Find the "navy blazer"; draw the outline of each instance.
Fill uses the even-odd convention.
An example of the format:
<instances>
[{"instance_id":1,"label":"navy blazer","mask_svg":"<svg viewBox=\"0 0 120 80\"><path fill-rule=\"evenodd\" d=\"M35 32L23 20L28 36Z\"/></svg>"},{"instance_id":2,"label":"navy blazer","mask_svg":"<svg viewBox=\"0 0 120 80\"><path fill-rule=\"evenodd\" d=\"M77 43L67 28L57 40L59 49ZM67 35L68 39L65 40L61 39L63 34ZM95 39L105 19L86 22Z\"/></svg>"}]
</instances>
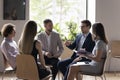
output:
<instances>
[{"instance_id":1,"label":"navy blazer","mask_svg":"<svg viewBox=\"0 0 120 80\"><path fill-rule=\"evenodd\" d=\"M87 37L86 38L86 39L83 44L82 48L85 48L87 50L85 51L92 52L93 49L95 45L95 43L92 39L92 36L90 32ZM79 45L80 40L82 36L82 34L79 34L76 38L75 40L71 45L67 46L69 48L73 50L73 49L77 50ZM73 52L73 55L70 57L74 59L77 57L75 52L74 54Z\"/></svg>"}]
</instances>

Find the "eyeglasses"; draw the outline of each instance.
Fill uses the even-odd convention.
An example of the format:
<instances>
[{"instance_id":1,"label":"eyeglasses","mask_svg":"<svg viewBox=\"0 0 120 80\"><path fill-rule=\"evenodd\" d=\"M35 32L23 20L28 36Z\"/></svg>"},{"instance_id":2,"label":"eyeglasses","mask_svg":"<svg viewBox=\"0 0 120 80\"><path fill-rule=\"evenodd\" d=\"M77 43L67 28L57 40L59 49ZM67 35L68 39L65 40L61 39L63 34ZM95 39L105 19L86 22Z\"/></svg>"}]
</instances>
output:
<instances>
[{"instance_id":1,"label":"eyeglasses","mask_svg":"<svg viewBox=\"0 0 120 80\"><path fill-rule=\"evenodd\" d=\"M79 26L82 27L87 27L85 26Z\"/></svg>"}]
</instances>

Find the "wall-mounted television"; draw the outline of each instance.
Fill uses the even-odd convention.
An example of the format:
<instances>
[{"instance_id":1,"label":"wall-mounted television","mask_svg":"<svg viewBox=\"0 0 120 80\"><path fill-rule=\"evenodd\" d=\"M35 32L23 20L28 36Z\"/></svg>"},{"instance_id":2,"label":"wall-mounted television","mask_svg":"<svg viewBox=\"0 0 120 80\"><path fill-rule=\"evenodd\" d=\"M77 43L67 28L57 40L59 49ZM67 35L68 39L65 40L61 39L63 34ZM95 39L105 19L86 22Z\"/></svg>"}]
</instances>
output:
<instances>
[{"instance_id":1,"label":"wall-mounted television","mask_svg":"<svg viewBox=\"0 0 120 80\"><path fill-rule=\"evenodd\" d=\"M26 14L25 16L26 9L25 11L26 7L26 0L3 0L3 9L4 7L3 12L3 19L6 20L25 20Z\"/></svg>"}]
</instances>

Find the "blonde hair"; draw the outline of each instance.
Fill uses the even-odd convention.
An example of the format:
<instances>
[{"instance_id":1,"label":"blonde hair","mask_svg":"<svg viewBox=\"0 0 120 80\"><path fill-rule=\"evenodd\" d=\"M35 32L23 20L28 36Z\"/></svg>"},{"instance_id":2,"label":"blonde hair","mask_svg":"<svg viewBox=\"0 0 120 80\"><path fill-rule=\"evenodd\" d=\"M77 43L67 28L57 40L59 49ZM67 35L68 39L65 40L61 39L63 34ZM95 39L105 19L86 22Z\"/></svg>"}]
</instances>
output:
<instances>
[{"instance_id":1,"label":"blonde hair","mask_svg":"<svg viewBox=\"0 0 120 80\"><path fill-rule=\"evenodd\" d=\"M28 21L27 23L26 21L25 27L24 25L23 31L19 40L18 44L20 53L25 54L31 54L32 52L33 46L34 38L37 32L37 26L36 22L32 21Z\"/></svg>"}]
</instances>

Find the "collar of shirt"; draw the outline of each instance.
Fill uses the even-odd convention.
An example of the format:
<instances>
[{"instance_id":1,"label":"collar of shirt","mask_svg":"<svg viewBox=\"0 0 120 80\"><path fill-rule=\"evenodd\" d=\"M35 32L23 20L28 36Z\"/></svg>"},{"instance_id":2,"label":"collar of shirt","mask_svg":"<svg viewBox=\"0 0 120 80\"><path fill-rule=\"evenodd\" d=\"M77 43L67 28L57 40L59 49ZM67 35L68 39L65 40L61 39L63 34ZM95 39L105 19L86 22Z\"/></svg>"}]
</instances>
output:
<instances>
[{"instance_id":1,"label":"collar of shirt","mask_svg":"<svg viewBox=\"0 0 120 80\"><path fill-rule=\"evenodd\" d=\"M89 32L85 34L82 34L82 36L84 36L86 38L90 32Z\"/></svg>"},{"instance_id":2,"label":"collar of shirt","mask_svg":"<svg viewBox=\"0 0 120 80\"><path fill-rule=\"evenodd\" d=\"M12 42L13 40L14 39L5 38L3 39L9 42Z\"/></svg>"},{"instance_id":3,"label":"collar of shirt","mask_svg":"<svg viewBox=\"0 0 120 80\"><path fill-rule=\"evenodd\" d=\"M45 33L46 37L50 37L52 32L51 31L49 36L45 31Z\"/></svg>"}]
</instances>

